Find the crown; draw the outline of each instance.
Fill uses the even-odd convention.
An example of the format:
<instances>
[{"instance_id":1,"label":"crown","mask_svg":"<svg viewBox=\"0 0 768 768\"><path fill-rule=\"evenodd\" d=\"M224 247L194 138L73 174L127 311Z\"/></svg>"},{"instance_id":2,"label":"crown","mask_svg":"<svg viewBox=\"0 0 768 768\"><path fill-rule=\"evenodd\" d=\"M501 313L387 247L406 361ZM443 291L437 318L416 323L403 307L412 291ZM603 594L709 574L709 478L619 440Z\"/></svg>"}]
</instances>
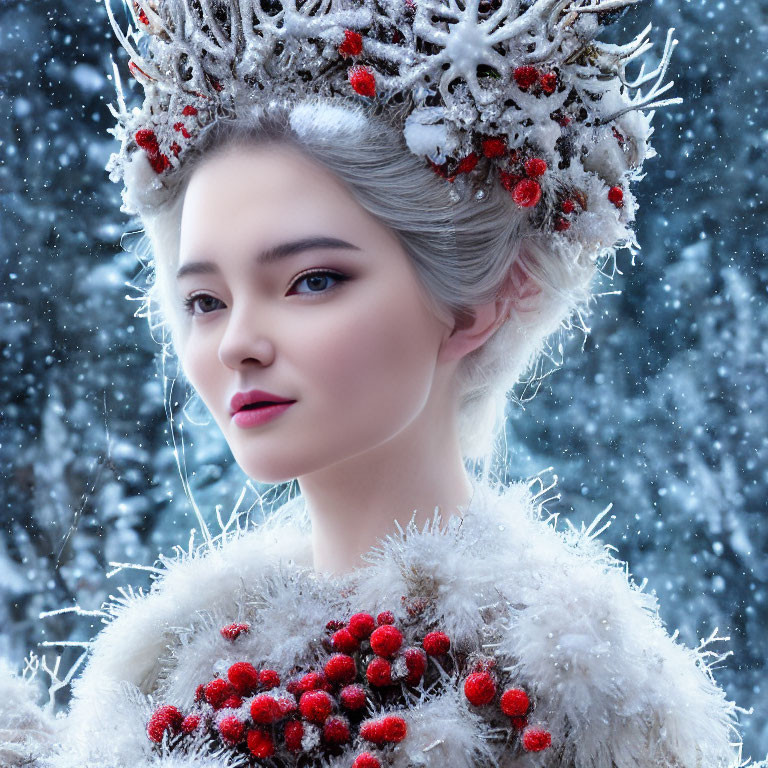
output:
<instances>
[{"instance_id":1,"label":"crown","mask_svg":"<svg viewBox=\"0 0 768 768\"><path fill-rule=\"evenodd\" d=\"M124 180L123 210L131 214L149 211L173 184L173 177L204 128L219 119L235 117L257 106L327 96L390 111L402 129L407 147L450 185L454 200L469 194L481 201L492 184L501 184L521 211L527 212L534 227L594 246L636 242L630 228L636 206L628 182L640 178L644 160L656 154L649 143L654 108L683 102L680 98L658 100L674 83L662 84L676 41L670 28L658 67L629 80L625 67L651 47L650 24L630 42L620 46L596 40L602 30L642 0L132 0L125 32L106 0L108 15L116 36L129 55L129 71L145 90L142 108L127 109L117 66L113 63L118 105L109 105L117 124L111 131L122 144L106 165L113 181Z\"/></svg>"}]
</instances>

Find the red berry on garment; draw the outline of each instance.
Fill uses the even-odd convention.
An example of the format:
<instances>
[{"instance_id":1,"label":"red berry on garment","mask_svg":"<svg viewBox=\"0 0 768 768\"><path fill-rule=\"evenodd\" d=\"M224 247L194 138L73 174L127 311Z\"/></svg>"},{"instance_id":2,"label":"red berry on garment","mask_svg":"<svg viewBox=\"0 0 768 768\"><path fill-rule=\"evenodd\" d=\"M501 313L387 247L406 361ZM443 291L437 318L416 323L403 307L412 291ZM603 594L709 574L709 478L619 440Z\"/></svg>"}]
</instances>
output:
<instances>
[{"instance_id":1,"label":"red berry on garment","mask_svg":"<svg viewBox=\"0 0 768 768\"><path fill-rule=\"evenodd\" d=\"M159 144L155 133L150 129L140 129L135 133L134 137L136 144L151 156L159 154Z\"/></svg>"},{"instance_id":2,"label":"red berry on garment","mask_svg":"<svg viewBox=\"0 0 768 768\"><path fill-rule=\"evenodd\" d=\"M549 72L541 75L540 80L541 86L543 91L548 94L552 94L556 89L558 81L558 77L556 72Z\"/></svg>"},{"instance_id":3,"label":"red berry on garment","mask_svg":"<svg viewBox=\"0 0 768 768\"><path fill-rule=\"evenodd\" d=\"M407 724L403 718L396 716L385 716L381 721L384 741L390 743L399 743L407 736Z\"/></svg>"},{"instance_id":4,"label":"red berry on garment","mask_svg":"<svg viewBox=\"0 0 768 768\"><path fill-rule=\"evenodd\" d=\"M502 185L508 192L512 193L516 185L524 178L518 174L511 173L507 171L501 170L499 173L499 178Z\"/></svg>"},{"instance_id":5,"label":"red berry on garment","mask_svg":"<svg viewBox=\"0 0 768 768\"><path fill-rule=\"evenodd\" d=\"M407 648L404 653L405 661L408 674L405 681L408 685L417 685L422 678L426 669L427 661L427 657L425 651L419 648Z\"/></svg>"},{"instance_id":6,"label":"red berry on garment","mask_svg":"<svg viewBox=\"0 0 768 768\"><path fill-rule=\"evenodd\" d=\"M503 713L511 717L524 716L528 710L530 703L527 693L523 689L517 688L509 688L503 692L500 701L500 706Z\"/></svg>"},{"instance_id":7,"label":"red berry on garment","mask_svg":"<svg viewBox=\"0 0 768 768\"><path fill-rule=\"evenodd\" d=\"M493 137L482 140L482 151L485 157L492 158L503 156L505 153L507 148L505 139L500 137Z\"/></svg>"},{"instance_id":8,"label":"red berry on garment","mask_svg":"<svg viewBox=\"0 0 768 768\"><path fill-rule=\"evenodd\" d=\"M450 639L447 634L438 631L428 633L423 639L422 645L426 653L431 656L439 656L447 653L450 648Z\"/></svg>"},{"instance_id":9,"label":"red berry on garment","mask_svg":"<svg viewBox=\"0 0 768 768\"><path fill-rule=\"evenodd\" d=\"M278 687L280 684L280 677L276 671L270 669L260 670L258 680L260 685L269 690Z\"/></svg>"},{"instance_id":10,"label":"red berry on garment","mask_svg":"<svg viewBox=\"0 0 768 768\"><path fill-rule=\"evenodd\" d=\"M358 710L364 707L366 703L366 696L365 689L359 684L345 686L340 692L339 697L342 705L345 709L352 710Z\"/></svg>"},{"instance_id":11,"label":"red berry on garment","mask_svg":"<svg viewBox=\"0 0 768 768\"><path fill-rule=\"evenodd\" d=\"M195 714L191 714L186 716L181 724L181 733L188 734L196 730L200 723L201 719L199 715Z\"/></svg>"},{"instance_id":12,"label":"red berry on garment","mask_svg":"<svg viewBox=\"0 0 768 768\"><path fill-rule=\"evenodd\" d=\"M613 203L617 208L623 207L623 198L624 196L623 191L619 186L614 186L609 189L608 196L609 201Z\"/></svg>"},{"instance_id":13,"label":"red berry on garment","mask_svg":"<svg viewBox=\"0 0 768 768\"><path fill-rule=\"evenodd\" d=\"M555 223L554 227L555 231L567 231L570 227L570 222L566 219L558 218Z\"/></svg>"},{"instance_id":14,"label":"red berry on garment","mask_svg":"<svg viewBox=\"0 0 768 768\"><path fill-rule=\"evenodd\" d=\"M547 170L547 164L543 159L535 157L526 161L525 166L525 170L529 177L535 177L543 175Z\"/></svg>"},{"instance_id":15,"label":"red berry on garment","mask_svg":"<svg viewBox=\"0 0 768 768\"><path fill-rule=\"evenodd\" d=\"M339 653L331 656L326 663L324 670L327 678L331 681L336 683L345 684L351 683L356 677L357 671L354 659L348 655Z\"/></svg>"},{"instance_id":16,"label":"red berry on garment","mask_svg":"<svg viewBox=\"0 0 768 768\"><path fill-rule=\"evenodd\" d=\"M491 702L495 696L496 692L496 685L491 675L486 672L477 672L469 675L465 680L464 689L465 694L470 703L476 706L482 706Z\"/></svg>"},{"instance_id":17,"label":"red berry on garment","mask_svg":"<svg viewBox=\"0 0 768 768\"><path fill-rule=\"evenodd\" d=\"M219 732L223 740L230 745L235 745L244 740L246 727L244 723L238 719L235 715L231 715L222 719L218 725Z\"/></svg>"},{"instance_id":18,"label":"red berry on garment","mask_svg":"<svg viewBox=\"0 0 768 768\"><path fill-rule=\"evenodd\" d=\"M357 651L360 643L357 638L346 628L342 628L334 633L331 638L331 643L335 651L348 654Z\"/></svg>"},{"instance_id":19,"label":"red berry on garment","mask_svg":"<svg viewBox=\"0 0 768 768\"><path fill-rule=\"evenodd\" d=\"M381 768L381 764L378 758L367 752L363 752L356 757L351 768Z\"/></svg>"},{"instance_id":20,"label":"red berry on garment","mask_svg":"<svg viewBox=\"0 0 768 768\"><path fill-rule=\"evenodd\" d=\"M326 630L330 633L336 632L336 631L345 627L346 626L344 622L336 619L332 619L326 623Z\"/></svg>"},{"instance_id":21,"label":"red berry on garment","mask_svg":"<svg viewBox=\"0 0 768 768\"><path fill-rule=\"evenodd\" d=\"M219 709L228 698L236 692L233 686L227 681L221 678L217 678L205 685L205 700L215 709Z\"/></svg>"},{"instance_id":22,"label":"red berry on garment","mask_svg":"<svg viewBox=\"0 0 768 768\"><path fill-rule=\"evenodd\" d=\"M283 716L282 709L279 702L273 697L267 694L260 694L251 701L250 711L253 721L260 724L270 724L276 722Z\"/></svg>"},{"instance_id":23,"label":"red berry on garment","mask_svg":"<svg viewBox=\"0 0 768 768\"><path fill-rule=\"evenodd\" d=\"M292 714L297 711L298 707L297 702L293 698L287 697L282 697L278 699L278 703L280 708L281 715L284 717Z\"/></svg>"},{"instance_id":24,"label":"red berry on garment","mask_svg":"<svg viewBox=\"0 0 768 768\"><path fill-rule=\"evenodd\" d=\"M326 744L333 745L338 745L348 742L350 738L350 731L349 724L346 718L335 716L337 717L329 717L325 722L323 726L323 739Z\"/></svg>"},{"instance_id":25,"label":"red berry on garment","mask_svg":"<svg viewBox=\"0 0 768 768\"><path fill-rule=\"evenodd\" d=\"M275 749L273 739L269 733L261 729L249 729L247 736L247 744L248 748L253 755L258 758L266 758L274 755Z\"/></svg>"},{"instance_id":26,"label":"red berry on garment","mask_svg":"<svg viewBox=\"0 0 768 768\"><path fill-rule=\"evenodd\" d=\"M575 209L575 202L571 199L567 199L562 202L561 207L562 211L567 214L572 213Z\"/></svg>"},{"instance_id":27,"label":"red berry on garment","mask_svg":"<svg viewBox=\"0 0 768 768\"><path fill-rule=\"evenodd\" d=\"M533 207L538 203L541 197L541 188L537 182L532 179L523 179L515 185L512 195L515 202L522 207Z\"/></svg>"},{"instance_id":28,"label":"red berry on garment","mask_svg":"<svg viewBox=\"0 0 768 768\"><path fill-rule=\"evenodd\" d=\"M541 751L548 748L551 744L551 734L547 731L543 729L535 727L527 727L523 734L523 748L527 751Z\"/></svg>"},{"instance_id":29,"label":"red berry on garment","mask_svg":"<svg viewBox=\"0 0 768 768\"><path fill-rule=\"evenodd\" d=\"M362 640L368 638L374 629L376 625L375 621L372 615L367 613L357 613L350 617L348 625L349 632L358 640Z\"/></svg>"},{"instance_id":30,"label":"red berry on garment","mask_svg":"<svg viewBox=\"0 0 768 768\"><path fill-rule=\"evenodd\" d=\"M205 684L199 684L195 690L194 701L197 702L201 702L205 700Z\"/></svg>"},{"instance_id":31,"label":"red berry on garment","mask_svg":"<svg viewBox=\"0 0 768 768\"><path fill-rule=\"evenodd\" d=\"M384 625L391 625L395 623L395 617L392 611L383 611L378 614L376 620L377 625L381 626Z\"/></svg>"},{"instance_id":32,"label":"red berry on garment","mask_svg":"<svg viewBox=\"0 0 768 768\"><path fill-rule=\"evenodd\" d=\"M254 666L247 662L236 662L230 666L227 672L227 676L230 682L238 692L243 695L248 695L256 689L259 683L259 673Z\"/></svg>"},{"instance_id":33,"label":"red berry on garment","mask_svg":"<svg viewBox=\"0 0 768 768\"><path fill-rule=\"evenodd\" d=\"M147 734L150 740L156 743L161 743L164 733L168 730L175 733L180 729L184 719L182 714L177 707L170 705L163 705L154 711L149 720L147 727Z\"/></svg>"},{"instance_id":34,"label":"red berry on garment","mask_svg":"<svg viewBox=\"0 0 768 768\"><path fill-rule=\"evenodd\" d=\"M353 89L359 94L373 99L376 94L375 74L368 68L360 65L357 65L349 68L348 73L348 79Z\"/></svg>"},{"instance_id":35,"label":"red berry on garment","mask_svg":"<svg viewBox=\"0 0 768 768\"><path fill-rule=\"evenodd\" d=\"M460 160L456 169L456 174L463 173L470 173L476 166L478 162L478 158L477 153L473 152Z\"/></svg>"},{"instance_id":36,"label":"red berry on garment","mask_svg":"<svg viewBox=\"0 0 768 768\"><path fill-rule=\"evenodd\" d=\"M301 677L297 684L299 690L289 692L300 694L307 691L321 689L325 686L326 682L324 675L316 672L310 672Z\"/></svg>"},{"instance_id":37,"label":"red berry on garment","mask_svg":"<svg viewBox=\"0 0 768 768\"><path fill-rule=\"evenodd\" d=\"M370 684L378 687L390 685L392 681L391 676L391 665L389 661L383 658L377 656L370 661L366 670L366 676Z\"/></svg>"},{"instance_id":38,"label":"red berry on garment","mask_svg":"<svg viewBox=\"0 0 768 768\"><path fill-rule=\"evenodd\" d=\"M236 709L243 705L243 700L240 696L236 694L231 694L221 705L221 709L231 708Z\"/></svg>"},{"instance_id":39,"label":"red berry on garment","mask_svg":"<svg viewBox=\"0 0 768 768\"><path fill-rule=\"evenodd\" d=\"M152 155L148 156L149 164L158 175L168 169L171 165L169 158L164 154Z\"/></svg>"},{"instance_id":40,"label":"red berry on garment","mask_svg":"<svg viewBox=\"0 0 768 768\"><path fill-rule=\"evenodd\" d=\"M526 65L515 68L513 75L516 82L521 90L526 90L532 85L538 81L539 77L539 72L535 67Z\"/></svg>"},{"instance_id":41,"label":"red berry on garment","mask_svg":"<svg viewBox=\"0 0 768 768\"><path fill-rule=\"evenodd\" d=\"M299 709L302 716L307 720L313 723L322 724L328 717L332 711L333 705L330 695L326 691L312 690L302 694L299 704Z\"/></svg>"},{"instance_id":42,"label":"red berry on garment","mask_svg":"<svg viewBox=\"0 0 768 768\"><path fill-rule=\"evenodd\" d=\"M337 50L343 56L347 57L359 55L362 51L363 45L363 41L361 35L357 32L348 29L344 31L345 39L339 46Z\"/></svg>"},{"instance_id":43,"label":"red berry on garment","mask_svg":"<svg viewBox=\"0 0 768 768\"><path fill-rule=\"evenodd\" d=\"M402 644L403 640L403 636L399 629L390 625L383 625L374 630L370 638L371 649L378 655L386 658L390 658L398 651Z\"/></svg>"},{"instance_id":44,"label":"red berry on garment","mask_svg":"<svg viewBox=\"0 0 768 768\"><path fill-rule=\"evenodd\" d=\"M245 623L233 623L220 629L220 633L226 640L234 640L242 634L249 632L249 624Z\"/></svg>"},{"instance_id":45,"label":"red berry on garment","mask_svg":"<svg viewBox=\"0 0 768 768\"><path fill-rule=\"evenodd\" d=\"M183 116L194 116L198 114L198 110L192 105L188 105L183 108L182 113Z\"/></svg>"},{"instance_id":46,"label":"red berry on garment","mask_svg":"<svg viewBox=\"0 0 768 768\"><path fill-rule=\"evenodd\" d=\"M291 721L285 724L284 736L285 744L287 749L292 752L297 752L301 750L302 746L302 740L304 733L304 727L302 722L298 721Z\"/></svg>"}]
</instances>

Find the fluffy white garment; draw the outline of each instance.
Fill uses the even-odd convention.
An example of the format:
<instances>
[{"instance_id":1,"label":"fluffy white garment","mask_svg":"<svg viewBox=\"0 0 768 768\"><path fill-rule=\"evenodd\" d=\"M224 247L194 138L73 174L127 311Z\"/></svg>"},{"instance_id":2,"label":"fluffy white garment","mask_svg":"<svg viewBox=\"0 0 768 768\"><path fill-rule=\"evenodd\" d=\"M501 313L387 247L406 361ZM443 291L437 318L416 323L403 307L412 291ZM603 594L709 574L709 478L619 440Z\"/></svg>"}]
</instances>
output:
<instances>
[{"instance_id":1,"label":"fluffy white garment","mask_svg":"<svg viewBox=\"0 0 768 768\"><path fill-rule=\"evenodd\" d=\"M499 739L500 721L467 703L458 679L434 695L421 690L407 712L408 737L387 754L391 768L490 768L737 768L742 762L736 708L711 675L707 643L690 650L668 634L661 623L655 598L636 587L623 564L587 530L557 530L555 516L546 517L527 484L518 482L501 489L475 479L473 499L465 513L418 528L414 525L384 540L366 555L367 565L339 578L318 574L311 569L311 546L302 497L292 500L263 525L243 532L202 553L181 551L146 595L131 594L107 607L113 618L95 639L90 660L73 685L73 702L54 746L40 739L31 763L34 768L198 766L232 768L226 754L208 755L201 740L192 755L178 756L150 744L145 730L150 711L161 702L189 709L196 685L220 673L236 660L264 661L285 673L294 668L311 668L325 622L359 612L393 611L399 623L416 611L424 627L441 629L452 638L451 654L483 653L494 656L499 674L528 691L536 705L530 721L552 733L552 748L539 753L524 752L517 743ZM245 620L253 628L233 645L221 637L218 627ZM6 717L27 694L17 690L0 703L0 717ZM327 764L349 768L352 752ZM0 745L5 751L20 743L18 734Z\"/></svg>"}]
</instances>

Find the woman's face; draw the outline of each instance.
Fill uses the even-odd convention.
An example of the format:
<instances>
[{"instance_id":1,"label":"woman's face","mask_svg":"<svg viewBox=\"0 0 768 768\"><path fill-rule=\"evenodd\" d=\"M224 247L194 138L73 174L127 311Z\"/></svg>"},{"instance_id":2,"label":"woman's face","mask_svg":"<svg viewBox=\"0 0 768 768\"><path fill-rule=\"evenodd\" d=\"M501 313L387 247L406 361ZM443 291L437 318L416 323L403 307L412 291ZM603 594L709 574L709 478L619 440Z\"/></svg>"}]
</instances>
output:
<instances>
[{"instance_id":1,"label":"woman's face","mask_svg":"<svg viewBox=\"0 0 768 768\"><path fill-rule=\"evenodd\" d=\"M438 351L454 325L447 316L435 316L408 258L393 233L366 212L331 173L288 146L273 145L257 147L231 147L207 160L193 173L185 197L181 224L179 300L189 302L188 332L180 353L186 375L220 426L238 464L248 476L265 483L283 482L344 461L388 442L422 414L435 386ZM258 388L295 402L276 417L255 426L242 426L242 415L232 418L232 396ZM288 244L324 239L311 248ZM264 261L259 257L270 254L283 256Z\"/></svg>"}]
</instances>

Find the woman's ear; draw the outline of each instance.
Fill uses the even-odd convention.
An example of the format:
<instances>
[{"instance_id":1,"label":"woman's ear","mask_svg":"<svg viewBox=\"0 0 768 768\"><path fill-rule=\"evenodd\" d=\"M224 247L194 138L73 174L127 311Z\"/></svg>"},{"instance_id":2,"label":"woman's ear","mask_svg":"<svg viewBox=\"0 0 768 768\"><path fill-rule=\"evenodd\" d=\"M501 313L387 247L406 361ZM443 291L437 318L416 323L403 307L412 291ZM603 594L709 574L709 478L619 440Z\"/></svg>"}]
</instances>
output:
<instances>
[{"instance_id":1,"label":"woman's ear","mask_svg":"<svg viewBox=\"0 0 768 768\"><path fill-rule=\"evenodd\" d=\"M461 358L483 345L509 317L514 306L522 308L525 301L541 293L541 288L516 262L510 270L508 278L502 289L501 294L495 301L475 306L472 310L459 313L453 329L445 339L441 348L439 359L444 362Z\"/></svg>"}]
</instances>

